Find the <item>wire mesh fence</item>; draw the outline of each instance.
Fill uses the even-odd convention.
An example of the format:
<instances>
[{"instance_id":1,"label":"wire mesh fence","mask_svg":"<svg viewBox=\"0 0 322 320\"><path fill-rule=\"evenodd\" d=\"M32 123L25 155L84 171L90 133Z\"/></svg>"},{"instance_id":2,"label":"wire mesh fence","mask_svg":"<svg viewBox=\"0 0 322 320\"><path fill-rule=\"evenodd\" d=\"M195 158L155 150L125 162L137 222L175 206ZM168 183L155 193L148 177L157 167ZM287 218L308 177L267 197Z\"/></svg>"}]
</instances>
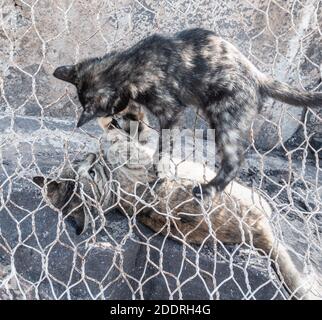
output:
<instances>
[{"instance_id":1,"label":"wire mesh fence","mask_svg":"<svg viewBox=\"0 0 322 320\"><path fill-rule=\"evenodd\" d=\"M270 100L265 103L261 115L255 120L251 131L249 147L239 175L222 196L199 202L191 196L191 186L214 175L215 145L209 134L206 138L207 124L191 110L186 113L172 134L175 139L172 160L164 155L157 177L152 161L158 138L155 119L150 118L151 127L144 139L129 138L124 132L113 128L103 131L94 121L80 129L75 128L79 103L73 87L60 82L51 75L56 66L75 62L89 56L98 56L113 49L127 48L140 39L155 32L170 33L191 27L200 26L210 29L233 43L262 71L297 87L312 91L321 91L321 1L240 0L236 1L151 1L147 0L93 1L2 1L0 8L0 125L1 130L0 271L0 299L266 299L319 298L322 294L320 275L322 262L321 247L321 111L284 105ZM196 160L196 153L206 148L207 152Z\"/></svg>"}]
</instances>

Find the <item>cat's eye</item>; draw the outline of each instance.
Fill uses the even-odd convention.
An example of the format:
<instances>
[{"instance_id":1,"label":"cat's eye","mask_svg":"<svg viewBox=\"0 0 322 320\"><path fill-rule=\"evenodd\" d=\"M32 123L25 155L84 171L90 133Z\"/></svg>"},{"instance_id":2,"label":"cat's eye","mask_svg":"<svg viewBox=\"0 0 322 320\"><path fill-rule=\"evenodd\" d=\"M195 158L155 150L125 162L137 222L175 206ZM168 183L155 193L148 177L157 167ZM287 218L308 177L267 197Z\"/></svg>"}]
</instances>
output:
<instances>
[{"instance_id":1,"label":"cat's eye","mask_svg":"<svg viewBox=\"0 0 322 320\"><path fill-rule=\"evenodd\" d=\"M92 169L91 168L88 172L92 179L94 179L96 174L95 175L95 171Z\"/></svg>"}]
</instances>

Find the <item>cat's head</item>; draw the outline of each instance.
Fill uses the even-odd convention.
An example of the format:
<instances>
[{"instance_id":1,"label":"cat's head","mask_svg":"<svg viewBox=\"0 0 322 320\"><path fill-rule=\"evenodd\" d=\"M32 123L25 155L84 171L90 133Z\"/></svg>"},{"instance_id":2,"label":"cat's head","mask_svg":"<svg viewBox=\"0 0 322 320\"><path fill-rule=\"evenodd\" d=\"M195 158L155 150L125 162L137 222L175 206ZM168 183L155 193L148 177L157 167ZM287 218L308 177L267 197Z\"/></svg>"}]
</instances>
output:
<instances>
[{"instance_id":1,"label":"cat's head","mask_svg":"<svg viewBox=\"0 0 322 320\"><path fill-rule=\"evenodd\" d=\"M42 188L43 192L44 198L49 204L62 211L63 216L67 218L73 219L76 226L76 233L79 235L86 231L90 221L97 218L97 210L103 207L112 197L112 193L109 180L110 172L106 164L101 162L95 154L89 153L83 160L75 162L71 167L65 169L57 180L49 179L42 176L34 176L33 181Z\"/></svg>"},{"instance_id":2,"label":"cat's head","mask_svg":"<svg viewBox=\"0 0 322 320\"><path fill-rule=\"evenodd\" d=\"M56 69L53 74L56 78L76 85L79 100L83 108L82 113L76 126L79 127L91 120L98 117L109 117L122 111L127 107L130 97L129 93L117 82L119 69L115 68L110 71L110 60L113 60L113 53L102 58L94 58L85 60L77 64L61 66Z\"/></svg>"}]
</instances>

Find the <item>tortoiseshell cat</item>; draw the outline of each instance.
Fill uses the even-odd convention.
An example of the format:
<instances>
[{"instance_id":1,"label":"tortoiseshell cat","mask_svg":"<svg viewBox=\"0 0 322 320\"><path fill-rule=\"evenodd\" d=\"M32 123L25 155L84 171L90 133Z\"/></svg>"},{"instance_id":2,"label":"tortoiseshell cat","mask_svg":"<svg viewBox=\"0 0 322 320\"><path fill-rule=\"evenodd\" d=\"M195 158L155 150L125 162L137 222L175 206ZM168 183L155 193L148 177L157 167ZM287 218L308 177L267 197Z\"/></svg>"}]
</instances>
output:
<instances>
[{"instance_id":1,"label":"tortoiseshell cat","mask_svg":"<svg viewBox=\"0 0 322 320\"><path fill-rule=\"evenodd\" d=\"M261 108L262 100L267 96L293 105L314 106L322 105L322 93L302 92L261 73L243 54L230 43L219 37L212 31L201 29L191 29L177 33L171 37L155 34L144 39L128 49L118 52L114 51L102 57L89 59L75 65L58 67L53 74L58 78L76 85L83 112L78 122L79 127L94 118L114 115L125 109L131 99L143 105L159 118L161 129L171 128L178 119L178 115L189 105L203 112L208 119L211 127L216 130L216 143L222 154L222 160L217 176L208 183L194 189L194 196L199 197L208 195L215 191L222 191L237 174L243 158L246 137L252 121Z\"/></svg>"}]
</instances>

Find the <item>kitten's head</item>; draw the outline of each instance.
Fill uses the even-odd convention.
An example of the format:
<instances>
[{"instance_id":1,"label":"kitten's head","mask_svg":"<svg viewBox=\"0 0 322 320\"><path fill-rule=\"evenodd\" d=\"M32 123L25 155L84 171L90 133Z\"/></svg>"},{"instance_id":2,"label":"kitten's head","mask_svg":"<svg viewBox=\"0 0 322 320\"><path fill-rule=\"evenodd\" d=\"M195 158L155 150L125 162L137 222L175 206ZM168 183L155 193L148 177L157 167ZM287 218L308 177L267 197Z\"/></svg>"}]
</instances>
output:
<instances>
[{"instance_id":1,"label":"kitten's head","mask_svg":"<svg viewBox=\"0 0 322 320\"><path fill-rule=\"evenodd\" d=\"M106 165L99 161L95 154L88 154L83 160L75 162L72 168L68 168L64 170L59 179L52 180L41 176L34 176L33 181L43 189L44 198L53 206L62 211L63 217L72 219L76 226L76 234L79 235L86 231L90 221L98 217L97 212L98 207L103 206L112 198L109 179L110 173Z\"/></svg>"},{"instance_id":2,"label":"kitten's head","mask_svg":"<svg viewBox=\"0 0 322 320\"><path fill-rule=\"evenodd\" d=\"M116 69L110 70L110 60L113 55L111 54L102 58L98 58L88 59L75 65L60 66L55 70L53 75L59 79L76 85L79 100L82 105L83 110L76 126L79 127L91 120L98 117L107 117L118 113L125 109L129 100L129 95L117 82Z\"/></svg>"}]
</instances>

